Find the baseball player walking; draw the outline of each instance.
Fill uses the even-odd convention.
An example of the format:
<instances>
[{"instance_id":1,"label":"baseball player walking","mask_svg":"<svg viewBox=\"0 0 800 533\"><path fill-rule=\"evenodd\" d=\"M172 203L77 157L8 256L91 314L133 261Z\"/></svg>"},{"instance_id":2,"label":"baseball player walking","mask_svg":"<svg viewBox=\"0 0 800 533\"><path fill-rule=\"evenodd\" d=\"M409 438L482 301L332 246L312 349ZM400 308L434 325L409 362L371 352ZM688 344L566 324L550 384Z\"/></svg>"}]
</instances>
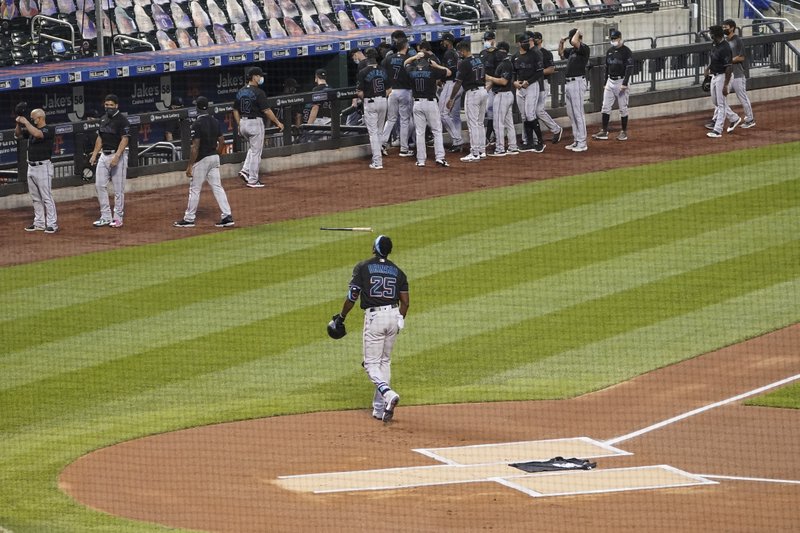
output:
<instances>
[{"instance_id":1,"label":"baseball player walking","mask_svg":"<svg viewBox=\"0 0 800 533\"><path fill-rule=\"evenodd\" d=\"M251 67L246 74L247 84L237 92L233 113L240 135L249 142L248 151L239 175L249 188L261 188L265 185L259 180L259 168L264 144L265 128L262 116L266 117L282 131L284 126L267 105L267 95L260 87L264 82L264 73L260 67Z\"/></svg>"},{"instance_id":2,"label":"baseball player walking","mask_svg":"<svg viewBox=\"0 0 800 533\"><path fill-rule=\"evenodd\" d=\"M541 53L544 79L543 85L539 92L539 96L536 108L536 115L542 125L553 133L551 141L555 144L560 142L563 130L555 121L547 111L546 107L548 99L551 93L549 78L556 70L553 55L547 48L543 47L543 37L541 33L537 32L533 32L532 37L535 48Z\"/></svg>"},{"instance_id":3,"label":"baseball player walking","mask_svg":"<svg viewBox=\"0 0 800 533\"><path fill-rule=\"evenodd\" d=\"M377 63L378 54L376 48L369 48L365 51L366 61L366 66L357 73L357 90L364 103L364 120L370 140L372 158L369 168L376 170L383 169L382 161L383 151L383 132L386 120L387 106L386 94L388 82L388 75Z\"/></svg>"},{"instance_id":4,"label":"baseball player walking","mask_svg":"<svg viewBox=\"0 0 800 533\"><path fill-rule=\"evenodd\" d=\"M398 119L400 123L400 157L411 157L415 155L409 148L409 136L412 126L413 99L411 92L411 82L404 65L405 60L412 55L409 50L408 40L404 32L398 30L395 40L397 52L387 56L382 64L383 69L388 75L391 90L388 95L387 119L383 134L383 144L386 145Z\"/></svg>"},{"instance_id":5,"label":"baseball player walking","mask_svg":"<svg viewBox=\"0 0 800 533\"><path fill-rule=\"evenodd\" d=\"M627 131L629 92L628 88L630 76L633 72L634 63L631 49L623 44L621 31L612 30L610 34L611 46L607 51L605 60L606 66L603 102L601 111L602 117L602 129L591 136L595 140L607 140L610 115L614 102L618 103L621 122L621 130L616 140L624 141L628 139Z\"/></svg>"},{"instance_id":6,"label":"baseball player walking","mask_svg":"<svg viewBox=\"0 0 800 533\"><path fill-rule=\"evenodd\" d=\"M105 115L102 120L95 145L89 161L90 165L97 163L96 172L96 187L100 209L100 218L93 223L94 227L109 226L115 228L122 227L123 223L125 198L125 184L128 162L129 123L126 117L120 112L117 95L109 94L104 99ZM115 190L113 217L107 189L110 180Z\"/></svg>"},{"instance_id":7,"label":"baseball player walking","mask_svg":"<svg viewBox=\"0 0 800 533\"><path fill-rule=\"evenodd\" d=\"M559 45L559 54L562 59L567 59L565 93L565 102L572 129L574 142L564 148L572 151L581 152L588 150L586 140L587 136L584 109L584 99L586 88L585 72L590 56L590 48L582 42L582 34L576 27L569 31L568 38L561 38ZM570 48L565 48L566 41L570 43Z\"/></svg>"},{"instance_id":8,"label":"baseball player walking","mask_svg":"<svg viewBox=\"0 0 800 533\"><path fill-rule=\"evenodd\" d=\"M461 152L463 143L462 130L462 124L460 115L461 111L461 94L452 95L452 91L455 81L455 74L458 66L459 58L458 53L454 50L455 37L450 33L445 33L442 37L441 43L445 50L442 58L443 64L451 73L445 80L439 95L439 110L443 126L449 135L451 140L450 152ZM452 109L447 110L446 103L453 97L454 103Z\"/></svg>"},{"instance_id":9,"label":"baseball player walking","mask_svg":"<svg viewBox=\"0 0 800 533\"><path fill-rule=\"evenodd\" d=\"M745 53L745 48L743 42L736 32L736 23L732 19L728 19L722 22L723 31L731 48L732 54L732 78L730 81L730 92L734 92L743 108L744 114L744 120L740 127L747 129L752 128L755 124L752 107L746 88L747 79L745 75L744 65L746 60ZM715 117L706 127L713 129L715 122ZM737 126L733 125L728 128L728 132L732 132Z\"/></svg>"},{"instance_id":10,"label":"baseball player walking","mask_svg":"<svg viewBox=\"0 0 800 533\"><path fill-rule=\"evenodd\" d=\"M516 132L513 119L514 94L513 90L514 71L512 61L508 54L510 47L508 43L504 41L498 43L496 56L499 62L493 75L486 74L486 80L490 82L494 93L493 104L493 117L496 142L494 151L490 156L501 157L507 155L515 155L519 153L516 137ZM506 138L509 140L506 147Z\"/></svg>"},{"instance_id":11,"label":"baseball player walking","mask_svg":"<svg viewBox=\"0 0 800 533\"><path fill-rule=\"evenodd\" d=\"M218 121L208 113L208 107L209 103L207 97L201 96L196 99L198 115L191 128L192 145L186 173L190 180L188 205L183 219L174 223L174 227L189 228L194 227L201 189L204 182L208 181L221 212L221 220L214 226L221 227L229 227L234 225L230 206L225 192L222 186L219 169L220 165L219 155L224 151L225 143Z\"/></svg>"},{"instance_id":12,"label":"baseball player walking","mask_svg":"<svg viewBox=\"0 0 800 533\"><path fill-rule=\"evenodd\" d=\"M732 74L732 51L725 38L721 25L710 26L709 33L714 43L710 58L710 62L705 71L705 76L712 76L710 94L712 102L715 108L715 121L713 130L708 132L707 137L720 139L726 118L730 124L727 132L732 132L737 125L741 122L741 118L728 107L726 98L729 91L729 85Z\"/></svg>"},{"instance_id":13,"label":"baseball player walking","mask_svg":"<svg viewBox=\"0 0 800 533\"><path fill-rule=\"evenodd\" d=\"M452 74L448 68L439 65L434 59L429 41L423 41L418 45L419 52L406 60L405 65L412 82L412 93L414 100L414 106L413 111L416 137L417 167L424 167L426 160L426 150L425 135L426 127L430 127L434 142L434 151L436 164L445 167L450 167L445 158L445 153L443 144L441 116L439 112L439 105L436 98L437 82L446 78Z\"/></svg>"},{"instance_id":14,"label":"baseball player walking","mask_svg":"<svg viewBox=\"0 0 800 533\"><path fill-rule=\"evenodd\" d=\"M45 112L41 109L34 109L30 115L30 120L23 116L16 117L15 139L28 138L27 164L27 178L28 190L32 201L34 212L33 224L24 228L27 232L42 231L48 234L52 234L58 231L57 214L52 192L53 166L51 160L54 137L54 130L46 124Z\"/></svg>"},{"instance_id":15,"label":"baseball player walking","mask_svg":"<svg viewBox=\"0 0 800 533\"><path fill-rule=\"evenodd\" d=\"M484 119L486 112L488 97L485 87L485 77L484 66L480 58L473 55L471 51L469 42L461 41L457 46L457 50L461 58L458 68L452 93L456 95L463 85L465 93L465 100L464 104L470 138L471 153L460 159L464 162L477 162L486 157L486 132L484 128ZM453 109L454 101L452 94L446 105L448 110Z\"/></svg>"},{"instance_id":16,"label":"baseball player walking","mask_svg":"<svg viewBox=\"0 0 800 533\"><path fill-rule=\"evenodd\" d=\"M373 257L358 263L354 268L347 296L344 301L341 312L333 317L333 320L343 322L360 297L360 306L365 312L363 332L363 360L362 365L375 387L372 416L385 422L391 421L400 397L390 386L391 370L391 354L398 334L404 327L404 321L409 308L409 288L406 274L388 258L393 246L392 239L380 234L373 243Z\"/></svg>"},{"instance_id":17,"label":"baseball player walking","mask_svg":"<svg viewBox=\"0 0 800 533\"><path fill-rule=\"evenodd\" d=\"M541 53L532 46L532 34L527 32L517 36L519 51L512 59L515 80L513 86L517 91L518 107L522 116L526 143L520 147L520 151L527 152L531 151L539 153L543 152L545 147L542 134L536 113L536 109L540 92L543 88L543 66Z\"/></svg>"}]
</instances>

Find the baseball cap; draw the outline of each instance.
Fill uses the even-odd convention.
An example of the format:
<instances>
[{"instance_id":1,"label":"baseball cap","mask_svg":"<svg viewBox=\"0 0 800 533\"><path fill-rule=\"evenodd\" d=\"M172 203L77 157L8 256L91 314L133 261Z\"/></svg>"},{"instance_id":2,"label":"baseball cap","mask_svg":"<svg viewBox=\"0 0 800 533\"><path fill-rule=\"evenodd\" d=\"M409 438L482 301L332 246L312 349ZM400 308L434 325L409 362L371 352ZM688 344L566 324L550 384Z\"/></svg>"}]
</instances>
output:
<instances>
[{"instance_id":1,"label":"baseball cap","mask_svg":"<svg viewBox=\"0 0 800 533\"><path fill-rule=\"evenodd\" d=\"M204 110L208 109L209 103L208 99L204 96L198 96L195 101L195 105L198 110Z\"/></svg>"},{"instance_id":2,"label":"baseball cap","mask_svg":"<svg viewBox=\"0 0 800 533\"><path fill-rule=\"evenodd\" d=\"M526 33L516 34L515 42L519 43L526 42L530 39L529 35Z\"/></svg>"},{"instance_id":3,"label":"baseball cap","mask_svg":"<svg viewBox=\"0 0 800 533\"><path fill-rule=\"evenodd\" d=\"M569 31L567 39L570 40L574 37L577 32L577 28L574 28Z\"/></svg>"},{"instance_id":4,"label":"baseball cap","mask_svg":"<svg viewBox=\"0 0 800 533\"><path fill-rule=\"evenodd\" d=\"M443 34L442 33L441 40L444 41L448 41L452 43L455 43L455 38L453 34L448 32Z\"/></svg>"},{"instance_id":5,"label":"baseball cap","mask_svg":"<svg viewBox=\"0 0 800 533\"><path fill-rule=\"evenodd\" d=\"M502 50L506 52L510 52L510 47L509 43L505 41L502 41L496 45L498 50Z\"/></svg>"},{"instance_id":6,"label":"baseball cap","mask_svg":"<svg viewBox=\"0 0 800 533\"><path fill-rule=\"evenodd\" d=\"M531 37L535 40L543 40L543 35L539 32L532 32Z\"/></svg>"},{"instance_id":7,"label":"baseball cap","mask_svg":"<svg viewBox=\"0 0 800 533\"><path fill-rule=\"evenodd\" d=\"M177 96L172 98L171 105L173 106L177 106L181 107L184 105L183 100L180 96Z\"/></svg>"},{"instance_id":8,"label":"baseball cap","mask_svg":"<svg viewBox=\"0 0 800 533\"><path fill-rule=\"evenodd\" d=\"M247 78L250 79L255 76L263 76L264 73L260 67L251 67L247 72Z\"/></svg>"},{"instance_id":9,"label":"baseball cap","mask_svg":"<svg viewBox=\"0 0 800 533\"><path fill-rule=\"evenodd\" d=\"M324 69L320 69L322 68L315 70L315 76L319 78L324 79L327 77L327 71Z\"/></svg>"},{"instance_id":10,"label":"baseball cap","mask_svg":"<svg viewBox=\"0 0 800 533\"><path fill-rule=\"evenodd\" d=\"M492 31L486 31L483 36L483 40L491 40L496 38L496 36L494 32Z\"/></svg>"},{"instance_id":11,"label":"baseball cap","mask_svg":"<svg viewBox=\"0 0 800 533\"><path fill-rule=\"evenodd\" d=\"M400 30L396 30L391 34L391 38L395 40L400 39L405 39L408 37L407 36L404 31Z\"/></svg>"},{"instance_id":12,"label":"baseball cap","mask_svg":"<svg viewBox=\"0 0 800 533\"><path fill-rule=\"evenodd\" d=\"M614 29L610 31L610 39L618 39L622 37L622 35L620 31L616 29Z\"/></svg>"}]
</instances>

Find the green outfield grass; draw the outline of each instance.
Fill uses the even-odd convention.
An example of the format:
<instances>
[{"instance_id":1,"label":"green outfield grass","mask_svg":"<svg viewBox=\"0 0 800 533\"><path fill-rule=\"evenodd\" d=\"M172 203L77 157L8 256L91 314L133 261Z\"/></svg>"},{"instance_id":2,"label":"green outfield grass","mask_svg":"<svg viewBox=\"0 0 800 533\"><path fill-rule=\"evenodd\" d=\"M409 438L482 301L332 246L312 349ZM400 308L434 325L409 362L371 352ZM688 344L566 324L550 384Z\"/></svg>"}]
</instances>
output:
<instances>
[{"instance_id":1,"label":"green outfield grass","mask_svg":"<svg viewBox=\"0 0 800 533\"><path fill-rule=\"evenodd\" d=\"M320 410L367 409L372 392L360 365L360 312L347 319L351 334L336 343L325 335L325 324L340 308L353 265L369 255L373 234L321 232L319 226L372 226L395 239L394 259L410 276L412 307L394 355L393 380L405 404L567 398L618 383L645 372L800 321L800 144L795 143L612 171L223 232L169 242L0 269L0 439L0 526L19 532L124 532L165 530L158 527L113 518L79 506L57 489L58 472L87 451L139 436L214 422ZM762 399L798 406L798 387L790 387Z\"/></svg>"},{"instance_id":2,"label":"green outfield grass","mask_svg":"<svg viewBox=\"0 0 800 533\"><path fill-rule=\"evenodd\" d=\"M756 398L746 403L749 405L772 407L788 407L796 409L800 409L800 384L793 384L779 389L771 393Z\"/></svg>"}]
</instances>

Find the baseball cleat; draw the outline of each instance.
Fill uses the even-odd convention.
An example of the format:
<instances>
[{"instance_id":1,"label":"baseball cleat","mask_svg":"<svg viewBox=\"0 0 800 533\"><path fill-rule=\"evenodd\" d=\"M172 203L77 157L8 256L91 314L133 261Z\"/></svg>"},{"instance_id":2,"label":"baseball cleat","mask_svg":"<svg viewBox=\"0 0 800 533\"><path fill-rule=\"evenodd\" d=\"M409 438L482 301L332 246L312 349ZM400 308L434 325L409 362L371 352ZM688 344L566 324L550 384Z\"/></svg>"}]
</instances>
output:
<instances>
[{"instance_id":1,"label":"baseball cleat","mask_svg":"<svg viewBox=\"0 0 800 533\"><path fill-rule=\"evenodd\" d=\"M386 146L385 144L381 146L381 152L382 156L386 156L390 155L388 153L387 144Z\"/></svg>"},{"instance_id":2,"label":"baseball cleat","mask_svg":"<svg viewBox=\"0 0 800 533\"><path fill-rule=\"evenodd\" d=\"M713 121L711 121L707 123L703 126L707 129L712 130L716 129L715 128L715 122Z\"/></svg>"},{"instance_id":3,"label":"baseball cleat","mask_svg":"<svg viewBox=\"0 0 800 533\"><path fill-rule=\"evenodd\" d=\"M173 225L174 227L185 228L191 228L195 227L195 223L193 222L185 221L187 220L183 219L182 220L174 222Z\"/></svg>"},{"instance_id":4,"label":"baseball cleat","mask_svg":"<svg viewBox=\"0 0 800 533\"><path fill-rule=\"evenodd\" d=\"M706 133L707 137L712 138L718 138L722 137L722 133L715 130L714 131L710 131Z\"/></svg>"},{"instance_id":5,"label":"baseball cleat","mask_svg":"<svg viewBox=\"0 0 800 533\"><path fill-rule=\"evenodd\" d=\"M554 134L552 138L552 143L555 144L559 143L562 137L563 131L563 127L562 129L555 133Z\"/></svg>"},{"instance_id":6,"label":"baseball cleat","mask_svg":"<svg viewBox=\"0 0 800 533\"><path fill-rule=\"evenodd\" d=\"M243 171L240 171L239 174L240 180L241 178L246 185L249 181L249 178L247 174Z\"/></svg>"},{"instance_id":7,"label":"baseball cleat","mask_svg":"<svg viewBox=\"0 0 800 533\"><path fill-rule=\"evenodd\" d=\"M479 156L471 153L464 157L459 158L463 162L478 162L481 160Z\"/></svg>"},{"instance_id":8,"label":"baseball cleat","mask_svg":"<svg viewBox=\"0 0 800 533\"><path fill-rule=\"evenodd\" d=\"M545 145L543 144L538 144L533 146L532 151L536 153L541 153L544 151L545 147Z\"/></svg>"},{"instance_id":9,"label":"baseball cleat","mask_svg":"<svg viewBox=\"0 0 800 533\"><path fill-rule=\"evenodd\" d=\"M496 151L488 155L495 157L503 157L507 155L507 152L503 151Z\"/></svg>"},{"instance_id":10,"label":"baseball cleat","mask_svg":"<svg viewBox=\"0 0 800 533\"><path fill-rule=\"evenodd\" d=\"M413 151L409 150L402 150L399 152L399 156L402 157L411 157L415 156L415 153Z\"/></svg>"},{"instance_id":11,"label":"baseball cleat","mask_svg":"<svg viewBox=\"0 0 800 533\"><path fill-rule=\"evenodd\" d=\"M24 228L24 230L28 232L40 231L44 231L45 229L44 227L40 227L33 225L31 225Z\"/></svg>"},{"instance_id":12,"label":"baseball cleat","mask_svg":"<svg viewBox=\"0 0 800 533\"><path fill-rule=\"evenodd\" d=\"M618 134L617 139L619 141L623 141L628 140L628 137L626 131L623 130Z\"/></svg>"},{"instance_id":13,"label":"baseball cleat","mask_svg":"<svg viewBox=\"0 0 800 533\"><path fill-rule=\"evenodd\" d=\"M259 180L253 183L248 182L246 185L250 188L262 188L266 186Z\"/></svg>"},{"instance_id":14,"label":"baseball cleat","mask_svg":"<svg viewBox=\"0 0 800 533\"><path fill-rule=\"evenodd\" d=\"M592 135L592 138L598 140L607 140L608 138L608 131L604 130L600 130L600 131Z\"/></svg>"},{"instance_id":15,"label":"baseball cleat","mask_svg":"<svg viewBox=\"0 0 800 533\"><path fill-rule=\"evenodd\" d=\"M392 390L390 390L384 395L384 399L386 402L383 415L383 422L389 422L392 420L395 407L396 407L399 402L400 398L398 394Z\"/></svg>"},{"instance_id":16,"label":"baseball cleat","mask_svg":"<svg viewBox=\"0 0 800 533\"><path fill-rule=\"evenodd\" d=\"M520 151L519 149L515 147L516 148L508 148L507 152L505 152L509 155L517 155L521 152Z\"/></svg>"},{"instance_id":17,"label":"baseball cleat","mask_svg":"<svg viewBox=\"0 0 800 533\"><path fill-rule=\"evenodd\" d=\"M738 117L736 121L727 128L727 133L732 133L738 125L742 122L742 118Z\"/></svg>"},{"instance_id":18,"label":"baseball cleat","mask_svg":"<svg viewBox=\"0 0 800 533\"><path fill-rule=\"evenodd\" d=\"M436 164L441 166L444 167L448 167L450 166L448 162L444 159L439 159L441 160L436 160Z\"/></svg>"},{"instance_id":19,"label":"baseball cleat","mask_svg":"<svg viewBox=\"0 0 800 533\"><path fill-rule=\"evenodd\" d=\"M378 412L380 411L373 410L372 415L373 418L377 420L382 421L383 419L383 412Z\"/></svg>"},{"instance_id":20,"label":"baseball cleat","mask_svg":"<svg viewBox=\"0 0 800 533\"><path fill-rule=\"evenodd\" d=\"M414 164L418 167L424 167L426 166L424 161L418 161Z\"/></svg>"},{"instance_id":21,"label":"baseball cleat","mask_svg":"<svg viewBox=\"0 0 800 533\"><path fill-rule=\"evenodd\" d=\"M533 150L533 145L527 144L521 144L519 147L519 151L522 152L532 152Z\"/></svg>"},{"instance_id":22,"label":"baseball cleat","mask_svg":"<svg viewBox=\"0 0 800 533\"><path fill-rule=\"evenodd\" d=\"M51 226L46 226L48 227L44 228L44 233L47 234L53 234L57 232L59 228Z\"/></svg>"},{"instance_id":23,"label":"baseball cleat","mask_svg":"<svg viewBox=\"0 0 800 533\"><path fill-rule=\"evenodd\" d=\"M370 163L369 168L375 170L382 170L384 166L373 163Z\"/></svg>"},{"instance_id":24,"label":"baseball cleat","mask_svg":"<svg viewBox=\"0 0 800 533\"><path fill-rule=\"evenodd\" d=\"M449 152L453 153L457 153L462 152L463 146L462 144L456 144L458 145L453 145L449 148Z\"/></svg>"},{"instance_id":25,"label":"baseball cleat","mask_svg":"<svg viewBox=\"0 0 800 533\"><path fill-rule=\"evenodd\" d=\"M740 126L744 129L748 129L754 127L756 124L757 123L753 120L749 120L751 121L746 121Z\"/></svg>"},{"instance_id":26,"label":"baseball cleat","mask_svg":"<svg viewBox=\"0 0 800 533\"><path fill-rule=\"evenodd\" d=\"M94 221L93 224L94 227L98 227L109 226L111 223L111 221L107 219L102 219L101 217L101 219Z\"/></svg>"},{"instance_id":27,"label":"baseball cleat","mask_svg":"<svg viewBox=\"0 0 800 533\"><path fill-rule=\"evenodd\" d=\"M391 141L390 146L394 147L398 147L400 146L400 142L399 139L396 139Z\"/></svg>"},{"instance_id":28,"label":"baseball cleat","mask_svg":"<svg viewBox=\"0 0 800 533\"><path fill-rule=\"evenodd\" d=\"M588 146L584 145L578 145L576 144L571 150L574 152L584 152L588 150Z\"/></svg>"},{"instance_id":29,"label":"baseball cleat","mask_svg":"<svg viewBox=\"0 0 800 533\"><path fill-rule=\"evenodd\" d=\"M577 144L578 143L574 142L572 144L565 146L565 149L569 150L573 150L576 148Z\"/></svg>"},{"instance_id":30,"label":"baseball cleat","mask_svg":"<svg viewBox=\"0 0 800 533\"><path fill-rule=\"evenodd\" d=\"M121 218L117 218L115 217L109 225L109 227L115 228L119 228L123 226L123 221Z\"/></svg>"},{"instance_id":31,"label":"baseball cleat","mask_svg":"<svg viewBox=\"0 0 800 533\"><path fill-rule=\"evenodd\" d=\"M486 152L483 152L479 154L479 158L482 159L486 159L487 155Z\"/></svg>"},{"instance_id":32,"label":"baseball cleat","mask_svg":"<svg viewBox=\"0 0 800 533\"><path fill-rule=\"evenodd\" d=\"M223 218L218 222L214 225L217 227L231 227L235 225L234 219L230 215Z\"/></svg>"}]
</instances>

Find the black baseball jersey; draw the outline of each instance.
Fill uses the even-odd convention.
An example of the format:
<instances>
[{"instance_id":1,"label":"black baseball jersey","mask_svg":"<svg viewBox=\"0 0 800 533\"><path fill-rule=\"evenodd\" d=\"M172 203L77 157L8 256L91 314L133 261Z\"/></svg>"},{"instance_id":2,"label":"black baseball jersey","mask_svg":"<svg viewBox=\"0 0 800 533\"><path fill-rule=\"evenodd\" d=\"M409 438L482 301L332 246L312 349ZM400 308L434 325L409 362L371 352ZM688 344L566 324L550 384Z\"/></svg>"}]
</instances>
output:
<instances>
[{"instance_id":1,"label":"black baseball jersey","mask_svg":"<svg viewBox=\"0 0 800 533\"><path fill-rule=\"evenodd\" d=\"M633 71L634 63L631 50L627 46L623 45L619 47L612 46L608 49L606 55L606 77L619 78L623 78L623 85L628 85L630 77Z\"/></svg>"},{"instance_id":2,"label":"black baseball jersey","mask_svg":"<svg viewBox=\"0 0 800 533\"><path fill-rule=\"evenodd\" d=\"M386 57L381 65L388 76L391 88L396 89L411 89L411 82L404 65L405 60L413 55L410 50L406 53L395 53Z\"/></svg>"},{"instance_id":3,"label":"black baseball jersey","mask_svg":"<svg viewBox=\"0 0 800 533\"><path fill-rule=\"evenodd\" d=\"M733 57L731 47L724 38L718 43L714 45L711 54L709 67L712 74L724 74L727 68L731 66Z\"/></svg>"},{"instance_id":4,"label":"black baseball jersey","mask_svg":"<svg viewBox=\"0 0 800 533\"><path fill-rule=\"evenodd\" d=\"M449 49L444 53L443 58L443 65L451 71L451 75L445 79L451 81L455 79L455 75L457 70L460 58L457 53L454 49Z\"/></svg>"},{"instance_id":5,"label":"black baseball jersey","mask_svg":"<svg viewBox=\"0 0 800 533\"><path fill-rule=\"evenodd\" d=\"M406 68L412 81L412 94L414 98L436 98L437 86L437 81L445 79L446 75L446 71L432 67L428 60L418 60L408 65Z\"/></svg>"},{"instance_id":6,"label":"black baseball jersey","mask_svg":"<svg viewBox=\"0 0 800 533\"><path fill-rule=\"evenodd\" d=\"M317 118L331 118L332 115L331 110L332 103L326 99L325 101L318 104L307 104L304 113L304 121L308 119L308 114L315 105L319 106L317 113ZM312 88L312 92L323 92L328 90L330 87L326 84L319 84Z\"/></svg>"},{"instance_id":7,"label":"black baseball jersey","mask_svg":"<svg viewBox=\"0 0 800 533\"><path fill-rule=\"evenodd\" d=\"M493 84L492 88L493 92L498 93L513 91L514 69L512 61L512 57L506 57L498 64L493 77L502 78L508 81L506 85Z\"/></svg>"},{"instance_id":8,"label":"black baseball jersey","mask_svg":"<svg viewBox=\"0 0 800 533\"><path fill-rule=\"evenodd\" d=\"M493 47L487 48L489 49L484 49L480 52L479 56L484 66L485 72L494 72L496 69L496 67L500 60L497 56L497 48Z\"/></svg>"},{"instance_id":9,"label":"black baseball jersey","mask_svg":"<svg viewBox=\"0 0 800 533\"><path fill-rule=\"evenodd\" d=\"M263 111L268 108L266 93L260 88L248 84L238 91L236 95L235 108L239 113L241 118L248 118L253 119L263 117Z\"/></svg>"},{"instance_id":10,"label":"black baseball jersey","mask_svg":"<svg viewBox=\"0 0 800 533\"><path fill-rule=\"evenodd\" d=\"M354 267L347 298L354 303L360 297L360 304L362 309L390 305L395 305L399 303L400 294L409 290L407 277L403 271L387 258L373 257L359 263Z\"/></svg>"},{"instance_id":11,"label":"black baseball jersey","mask_svg":"<svg viewBox=\"0 0 800 533\"><path fill-rule=\"evenodd\" d=\"M217 141L220 134L220 127L217 119L206 113L198 116L191 128L191 135L192 139L200 139L199 145L198 160L202 159L210 155L217 154Z\"/></svg>"},{"instance_id":12,"label":"black baseball jersey","mask_svg":"<svg viewBox=\"0 0 800 533\"><path fill-rule=\"evenodd\" d=\"M462 81L462 86L465 91L484 86L485 82L485 67L480 57L473 55L462 59L458 67L455 79Z\"/></svg>"},{"instance_id":13,"label":"black baseball jersey","mask_svg":"<svg viewBox=\"0 0 800 533\"><path fill-rule=\"evenodd\" d=\"M565 75L568 78L572 78L585 76L586 69L590 56L590 50L587 44L581 43L578 48L571 47L564 50L564 58L567 59L567 65Z\"/></svg>"},{"instance_id":14,"label":"black baseball jersey","mask_svg":"<svg viewBox=\"0 0 800 533\"><path fill-rule=\"evenodd\" d=\"M517 53L513 56L512 61L515 74L515 79L520 82L527 81L529 85L543 81L543 60L541 52L531 47L525 54Z\"/></svg>"},{"instance_id":15,"label":"black baseball jersey","mask_svg":"<svg viewBox=\"0 0 800 533\"><path fill-rule=\"evenodd\" d=\"M104 116L101 122L101 126L98 133L102 141L102 151L116 151L123 137L128 137L130 133L130 125L127 118L121 112L117 111L111 118Z\"/></svg>"},{"instance_id":16,"label":"black baseball jersey","mask_svg":"<svg viewBox=\"0 0 800 533\"><path fill-rule=\"evenodd\" d=\"M554 57L551 51L545 48L541 47L537 49L542 55L542 63L543 69L547 69L554 66ZM549 78L549 75L545 75L544 78L547 79Z\"/></svg>"},{"instance_id":17,"label":"black baseball jersey","mask_svg":"<svg viewBox=\"0 0 800 533\"><path fill-rule=\"evenodd\" d=\"M363 91L365 99L377 97L385 97L388 86L388 75L381 67L374 63L360 70L357 75L357 89Z\"/></svg>"},{"instance_id":18,"label":"black baseball jersey","mask_svg":"<svg viewBox=\"0 0 800 533\"><path fill-rule=\"evenodd\" d=\"M28 161L38 161L49 160L52 155L54 139L54 129L50 126L46 125L38 129L43 133L43 138L39 139L30 135L25 127L20 126L23 138L28 138Z\"/></svg>"}]
</instances>

